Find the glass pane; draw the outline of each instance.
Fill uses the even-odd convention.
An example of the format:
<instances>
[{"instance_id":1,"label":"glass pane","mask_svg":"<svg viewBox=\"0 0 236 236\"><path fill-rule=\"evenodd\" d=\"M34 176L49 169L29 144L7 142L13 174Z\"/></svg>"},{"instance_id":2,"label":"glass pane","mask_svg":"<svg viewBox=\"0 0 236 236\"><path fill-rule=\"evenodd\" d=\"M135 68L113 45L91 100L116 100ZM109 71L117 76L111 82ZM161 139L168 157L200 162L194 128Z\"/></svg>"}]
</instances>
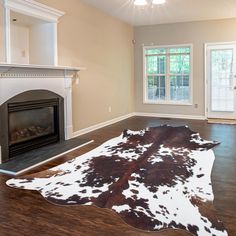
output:
<instances>
[{"instance_id":1,"label":"glass pane","mask_svg":"<svg viewBox=\"0 0 236 236\"><path fill-rule=\"evenodd\" d=\"M154 77L152 76L148 76L147 85L147 96L148 100L155 100L155 95L154 97L155 92L154 79Z\"/></svg>"},{"instance_id":2,"label":"glass pane","mask_svg":"<svg viewBox=\"0 0 236 236\"><path fill-rule=\"evenodd\" d=\"M190 72L190 55L171 55L170 58L170 73L173 74L189 74Z\"/></svg>"},{"instance_id":3,"label":"glass pane","mask_svg":"<svg viewBox=\"0 0 236 236\"><path fill-rule=\"evenodd\" d=\"M147 86L147 90L148 100L152 101L165 100L165 76L148 76Z\"/></svg>"},{"instance_id":4,"label":"glass pane","mask_svg":"<svg viewBox=\"0 0 236 236\"><path fill-rule=\"evenodd\" d=\"M178 75L176 76L170 76L170 85L171 89L170 94L171 100L174 101L188 102L190 99L190 91L189 80L189 76L187 75Z\"/></svg>"},{"instance_id":5,"label":"glass pane","mask_svg":"<svg viewBox=\"0 0 236 236\"><path fill-rule=\"evenodd\" d=\"M234 110L234 90L232 89L233 85L233 50L231 49L224 49L220 50L212 50L211 53L211 90L212 88L211 95L211 110L214 111L224 111L233 112Z\"/></svg>"},{"instance_id":6,"label":"glass pane","mask_svg":"<svg viewBox=\"0 0 236 236\"><path fill-rule=\"evenodd\" d=\"M166 54L166 49L164 48L154 48L150 49L146 49L145 52L146 55L159 54Z\"/></svg>"},{"instance_id":7,"label":"glass pane","mask_svg":"<svg viewBox=\"0 0 236 236\"><path fill-rule=\"evenodd\" d=\"M146 62L147 74L165 74L166 68L166 56L147 56L146 58Z\"/></svg>"},{"instance_id":8,"label":"glass pane","mask_svg":"<svg viewBox=\"0 0 236 236\"><path fill-rule=\"evenodd\" d=\"M179 47L177 48L170 48L170 53L190 53L190 47Z\"/></svg>"},{"instance_id":9,"label":"glass pane","mask_svg":"<svg viewBox=\"0 0 236 236\"><path fill-rule=\"evenodd\" d=\"M29 140L50 134L55 132L54 129L54 108L52 107L46 107L48 108L43 108L28 110L13 112L9 113L9 125L10 141L9 139L10 144L14 144Z\"/></svg>"}]
</instances>

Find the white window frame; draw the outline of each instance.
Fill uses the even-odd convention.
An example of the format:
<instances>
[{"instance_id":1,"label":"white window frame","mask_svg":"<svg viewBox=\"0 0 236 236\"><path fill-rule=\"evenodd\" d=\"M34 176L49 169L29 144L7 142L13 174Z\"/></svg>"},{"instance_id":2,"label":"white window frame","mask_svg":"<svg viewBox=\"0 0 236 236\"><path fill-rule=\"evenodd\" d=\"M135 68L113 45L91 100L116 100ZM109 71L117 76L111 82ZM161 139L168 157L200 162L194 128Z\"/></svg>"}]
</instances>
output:
<instances>
[{"instance_id":1,"label":"white window frame","mask_svg":"<svg viewBox=\"0 0 236 236\"><path fill-rule=\"evenodd\" d=\"M180 105L189 106L193 105L192 99L193 95L193 44L178 44L174 45L163 45L143 46L143 104L152 104L156 105L157 104L176 105ZM190 70L189 77L190 75L189 82L189 100L188 102L176 101L171 101L169 98L167 101L167 94L166 96L166 100L155 100L157 101L148 100L147 91L147 80L146 57L145 50L147 49L166 48L168 49L173 48L179 48L184 47L189 47L190 49ZM167 57L167 63L166 68L167 66L166 79L167 82L166 91L169 97L170 87L170 82L169 63L169 57Z\"/></svg>"}]
</instances>

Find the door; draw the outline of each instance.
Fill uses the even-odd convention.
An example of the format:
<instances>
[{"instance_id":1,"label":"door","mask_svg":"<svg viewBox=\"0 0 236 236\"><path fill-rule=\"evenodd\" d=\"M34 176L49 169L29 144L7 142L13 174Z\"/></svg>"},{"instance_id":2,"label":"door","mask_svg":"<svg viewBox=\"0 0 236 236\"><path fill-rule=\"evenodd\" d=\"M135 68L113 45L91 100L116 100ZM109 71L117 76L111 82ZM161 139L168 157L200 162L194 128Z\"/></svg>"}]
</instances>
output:
<instances>
[{"instance_id":1,"label":"door","mask_svg":"<svg viewBox=\"0 0 236 236\"><path fill-rule=\"evenodd\" d=\"M206 46L207 54L206 58L207 92L207 117L210 118L232 119L236 119L236 72L235 68L236 52L236 44L223 44L213 45L211 44Z\"/></svg>"}]
</instances>

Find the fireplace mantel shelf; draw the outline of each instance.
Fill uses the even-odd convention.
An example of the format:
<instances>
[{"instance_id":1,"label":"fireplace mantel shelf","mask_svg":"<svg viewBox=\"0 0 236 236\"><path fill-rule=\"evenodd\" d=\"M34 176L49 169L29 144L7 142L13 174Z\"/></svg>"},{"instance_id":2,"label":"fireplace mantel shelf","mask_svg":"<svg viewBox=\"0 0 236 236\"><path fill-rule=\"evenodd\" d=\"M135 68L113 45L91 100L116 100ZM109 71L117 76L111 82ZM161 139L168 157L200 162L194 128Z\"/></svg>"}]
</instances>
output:
<instances>
[{"instance_id":1,"label":"fireplace mantel shelf","mask_svg":"<svg viewBox=\"0 0 236 236\"><path fill-rule=\"evenodd\" d=\"M44 65L28 64L12 64L2 63L4 64L0 64L0 68L16 68L14 69L18 68L33 69L41 69L58 70L62 70L77 71L84 70L87 68L83 67L77 67L61 66L56 66Z\"/></svg>"},{"instance_id":2,"label":"fireplace mantel shelf","mask_svg":"<svg viewBox=\"0 0 236 236\"><path fill-rule=\"evenodd\" d=\"M87 68L83 67L79 67L59 66L42 65L30 64L12 64L2 63L4 64L0 64L0 78L10 78L15 77L13 78L32 77L51 77L60 76L58 77L71 74L70 75L74 74L73 78L77 78L78 76L78 72Z\"/></svg>"}]
</instances>

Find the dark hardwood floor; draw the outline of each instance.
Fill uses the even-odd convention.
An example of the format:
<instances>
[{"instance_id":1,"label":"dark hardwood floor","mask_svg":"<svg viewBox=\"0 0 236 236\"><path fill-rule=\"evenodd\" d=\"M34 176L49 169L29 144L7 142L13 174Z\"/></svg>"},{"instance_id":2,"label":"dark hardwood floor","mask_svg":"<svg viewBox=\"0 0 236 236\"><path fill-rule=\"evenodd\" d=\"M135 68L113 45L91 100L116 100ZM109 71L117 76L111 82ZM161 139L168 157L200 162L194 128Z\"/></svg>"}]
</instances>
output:
<instances>
[{"instance_id":1,"label":"dark hardwood floor","mask_svg":"<svg viewBox=\"0 0 236 236\"><path fill-rule=\"evenodd\" d=\"M183 231L171 230L166 230L159 232L144 232L133 228L127 225L112 211L89 206L59 206L48 203L38 192L14 189L6 186L5 181L10 177L0 174L0 236L12 236L19 235L30 236L45 235L62 236L66 235L87 236L110 236L158 236L191 235ZM213 169L212 174L213 191L215 196L214 205L218 216L224 223L230 236L236 235L236 125L207 124L207 121L195 121L175 119L162 119L142 117L134 117L90 133L83 136L84 138L93 139L95 142L72 152L57 159L34 170L28 173L44 170L64 162L74 157L82 154L96 147L105 141L120 134L125 129L139 130L146 127L157 126L161 124L168 124L176 126L183 125L188 125L191 129L200 133L203 138L207 139L220 141L222 143L214 149L216 158Z\"/></svg>"}]
</instances>

